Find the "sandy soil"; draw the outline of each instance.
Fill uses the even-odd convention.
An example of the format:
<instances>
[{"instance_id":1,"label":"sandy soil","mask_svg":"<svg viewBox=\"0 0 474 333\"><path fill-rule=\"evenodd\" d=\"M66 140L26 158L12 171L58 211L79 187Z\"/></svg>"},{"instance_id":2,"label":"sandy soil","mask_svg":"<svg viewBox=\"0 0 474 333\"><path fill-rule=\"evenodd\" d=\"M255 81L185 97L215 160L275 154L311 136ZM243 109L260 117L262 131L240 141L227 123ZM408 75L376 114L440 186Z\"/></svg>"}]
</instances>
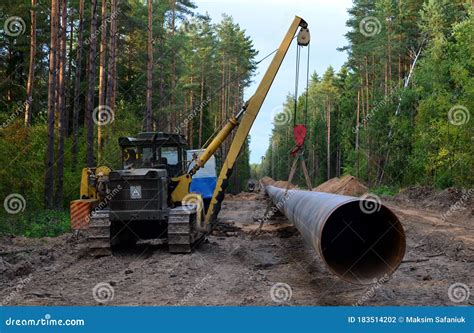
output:
<instances>
[{"instance_id":1,"label":"sandy soil","mask_svg":"<svg viewBox=\"0 0 474 333\"><path fill-rule=\"evenodd\" d=\"M441 216L447 209L420 208L411 200L411 205L403 198L383 200L399 217L407 234L407 252L399 269L388 281L370 286L352 285L337 278L327 270L313 249L305 245L300 235L282 216L266 224L257 236L253 232L258 226L257 218L263 216L267 202L261 194L246 194L231 197L224 202L218 229L190 255L171 255L164 244L141 244L134 249L121 251L110 257L91 258L86 254L84 237L68 234L54 238L28 239L20 237L0 237L0 303L14 305L221 305L458 305L474 304L474 297L459 303L453 303L448 296L448 289L454 282L473 286L474 241L472 207L461 209L461 213L450 215L445 221ZM271 298L271 289L277 283L286 283L292 290L284 289L278 293L285 301L279 303Z\"/></svg>"}]
</instances>

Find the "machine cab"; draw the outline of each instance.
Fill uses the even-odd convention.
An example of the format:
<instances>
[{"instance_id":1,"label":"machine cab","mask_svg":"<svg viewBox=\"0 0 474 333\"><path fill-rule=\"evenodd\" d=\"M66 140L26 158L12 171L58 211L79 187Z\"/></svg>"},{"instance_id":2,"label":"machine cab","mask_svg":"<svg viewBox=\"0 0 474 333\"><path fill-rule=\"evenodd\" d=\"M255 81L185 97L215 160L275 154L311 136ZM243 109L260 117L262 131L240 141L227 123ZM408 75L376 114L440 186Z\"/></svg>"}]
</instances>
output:
<instances>
[{"instance_id":1,"label":"machine cab","mask_svg":"<svg viewBox=\"0 0 474 333\"><path fill-rule=\"evenodd\" d=\"M124 170L149 168L158 169L166 169L169 177L175 177L181 175L186 172L186 151L187 143L183 135L175 134L170 134L159 132L141 132L136 138L126 137L119 138L119 142L122 152L122 167Z\"/></svg>"}]
</instances>

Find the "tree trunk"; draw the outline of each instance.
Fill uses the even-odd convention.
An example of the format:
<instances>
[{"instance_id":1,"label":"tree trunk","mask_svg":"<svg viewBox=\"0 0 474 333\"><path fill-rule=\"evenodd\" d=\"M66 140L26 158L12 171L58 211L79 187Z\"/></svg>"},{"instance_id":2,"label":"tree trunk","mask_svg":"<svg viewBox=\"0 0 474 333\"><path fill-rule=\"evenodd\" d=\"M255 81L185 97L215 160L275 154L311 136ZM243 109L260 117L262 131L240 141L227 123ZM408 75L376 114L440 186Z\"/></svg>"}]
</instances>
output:
<instances>
[{"instance_id":1,"label":"tree trunk","mask_svg":"<svg viewBox=\"0 0 474 333\"><path fill-rule=\"evenodd\" d=\"M61 0L61 12L60 17L61 21L60 30L60 35L59 64L58 98L58 107L59 111L58 124L58 132L59 138L57 156L57 177L56 182L55 205L57 209L62 208L63 194L63 182L64 160L64 145L65 137L66 109L65 80L66 55L67 33L67 0Z\"/></svg>"},{"instance_id":2,"label":"tree trunk","mask_svg":"<svg viewBox=\"0 0 474 333\"><path fill-rule=\"evenodd\" d=\"M191 112L192 114L193 112L193 116L188 122L189 134L188 143L189 141L189 146L192 150L194 148L193 145L193 129L194 111L195 113L194 106L194 95L192 90L191 88L190 94L189 108ZM193 82L193 78L191 75L191 86L192 88ZM187 112L186 115L188 114Z\"/></svg>"},{"instance_id":3,"label":"tree trunk","mask_svg":"<svg viewBox=\"0 0 474 333\"><path fill-rule=\"evenodd\" d=\"M60 110L59 105L59 74L60 58L61 36L61 13L62 0L58 0L58 4L57 33L57 46L58 48L55 53L55 63L56 67L55 69L56 77L55 98L54 103L55 101L55 122L59 124L59 114Z\"/></svg>"},{"instance_id":4,"label":"tree trunk","mask_svg":"<svg viewBox=\"0 0 474 333\"><path fill-rule=\"evenodd\" d=\"M77 165L77 146L78 138L80 98L81 94L80 90L81 86L82 58L83 39L84 19L84 0L79 0L79 12L78 35L77 39L76 62L75 80L74 89L73 118L73 128L72 151L72 162L71 166L72 170L75 170Z\"/></svg>"},{"instance_id":5,"label":"tree trunk","mask_svg":"<svg viewBox=\"0 0 474 333\"><path fill-rule=\"evenodd\" d=\"M224 120L225 100L225 72L226 74L225 67L225 56L223 56L222 61L222 66L221 87L221 92L220 97L221 99L218 122L216 129L220 127ZM225 143L223 143L219 148L220 155L221 157L225 156L225 148L224 150ZM222 159L222 163L224 162Z\"/></svg>"},{"instance_id":6,"label":"tree trunk","mask_svg":"<svg viewBox=\"0 0 474 333\"><path fill-rule=\"evenodd\" d=\"M391 46L391 24L389 20L387 35L387 49L388 67L387 71L388 77L388 94L392 94L392 89L391 85L392 81L392 60L391 51L392 53Z\"/></svg>"},{"instance_id":7,"label":"tree trunk","mask_svg":"<svg viewBox=\"0 0 474 333\"><path fill-rule=\"evenodd\" d=\"M116 64L116 45L117 23L117 0L111 0L110 21L109 51L108 69L107 78L106 99L106 103L115 114L115 86ZM107 133L104 136L104 143L107 139Z\"/></svg>"},{"instance_id":8,"label":"tree trunk","mask_svg":"<svg viewBox=\"0 0 474 333\"><path fill-rule=\"evenodd\" d=\"M153 9L153 0L148 0L148 29L147 52L147 72L146 95L146 109L144 123L144 130L148 132L152 130L152 121L153 117L152 106L152 90L153 60L153 15L152 17Z\"/></svg>"},{"instance_id":9,"label":"tree trunk","mask_svg":"<svg viewBox=\"0 0 474 333\"><path fill-rule=\"evenodd\" d=\"M357 93L357 105L356 124L356 135L355 142L356 160L356 176L359 177L359 143L360 123L360 94L361 96L360 89L359 89Z\"/></svg>"},{"instance_id":10,"label":"tree trunk","mask_svg":"<svg viewBox=\"0 0 474 333\"><path fill-rule=\"evenodd\" d=\"M66 137L68 137L70 132L70 126L69 128L70 118L70 110L72 106L72 95L71 91L72 73L72 56L74 32L74 17L71 13L70 18L69 29L70 33L69 40L69 50L67 56L68 60L68 64L67 69L68 67L67 79L65 83L65 93L68 103L66 103L66 109L65 118L66 120L64 125L65 133Z\"/></svg>"},{"instance_id":11,"label":"tree trunk","mask_svg":"<svg viewBox=\"0 0 474 333\"><path fill-rule=\"evenodd\" d=\"M99 103L97 116L100 121L100 112L105 111L106 91L106 54L107 50L106 46L107 36L107 0L102 0L101 11L101 23L100 27L101 37L99 53L99 96ZM102 126L99 120L97 128L97 136L98 156L98 160L99 166L102 162L103 150L103 143L104 143L102 131Z\"/></svg>"},{"instance_id":12,"label":"tree trunk","mask_svg":"<svg viewBox=\"0 0 474 333\"><path fill-rule=\"evenodd\" d=\"M204 89L204 70L202 70L201 78L200 97L199 121L198 138L198 149L202 148L202 137L203 121L203 117Z\"/></svg>"},{"instance_id":13,"label":"tree trunk","mask_svg":"<svg viewBox=\"0 0 474 333\"><path fill-rule=\"evenodd\" d=\"M56 59L55 52L57 51L58 9L58 0L51 0L51 19L50 23L51 29L51 38L49 54L49 69L48 92L48 106L47 121L48 133L45 163L45 174L44 179L45 183L44 194L44 200L45 208L50 209L53 207L54 172L53 168L54 156L54 136L55 114L55 107L56 71Z\"/></svg>"},{"instance_id":14,"label":"tree trunk","mask_svg":"<svg viewBox=\"0 0 474 333\"><path fill-rule=\"evenodd\" d=\"M365 102L364 83L363 74L361 68L360 71L360 76L361 96L360 94L361 100L361 109L363 117L367 116L366 115Z\"/></svg>"},{"instance_id":15,"label":"tree trunk","mask_svg":"<svg viewBox=\"0 0 474 333\"><path fill-rule=\"evenodd\" d=\"M36 0L31 0L31 4L32 8L30 11L31 15L30 43L30 49L29 68L27 84L26 90L27 100L26 98L25 117L24 121L26 126L31 126L32 110L32 96L33 88L34 74L36 51Z\"/></svg>"},{"instance_id":16,"label":"tree trunk","mask_svg":"<svg viewBox=\"0 0 474 333\"><path fill-rule=\"evenodd\" d=\"M164 83L165 85L164 72L163 66L161 63L159 66L160 77L159 78L159 95L160 99L159 104L159 115L162 119L163 120L159 123L159 127L158 127L160 131L164 131L165 129L165 123L169 123L169 118L167 114L164 113L165 100L164 91ZM162 42L160 42L162 47L161 48L163 51L163 46Z\"/></svg>"},{"instance_id":17,"label":"tree trunk","mask_svg":"<svg viewBox=\"0 0 474 333\"><path fill-rule=\"evenodd\" d=\"M365 72L366 86L365 84L366 92L366 111L368 114L370 105L369 100L370 100L369 93L369 75L368 62L368 58L366 55L365 60Z\"/></svg>"},{"instance_id":18,"label":"tree trunk","mask_svg":"<svg viewBox=\"0 0 474 333\"><path fill-rule=\"evenodd\" d=\"M95 62L96 53L97 11L97 0L92 0L91 7L91 18L90 43L88 73L88 87L85 112L85 120L87 131L87 136L86 140L87 146L86 162L88 167L93 167L95 163L94 162L94 129L93 110L94 106L95 84L96 78L95 74L96 60Z\"/></svg>"},{"instance_id":19,"label":"tree trunk","mask_svg":"<svg viewBox=\"0 0 474 333\"><path fill-rule=\"evenodd\" d=\"M165 75L164 67L162 61L160 61L159 64L159 106L158 115L161 119L158 129L161 131L165 131L165 124L169 124L169 119L168 115L164 112L165 102L164 87L165 83L165 79L164 75ZM158 36L160 43L160 50L165 50L164 43L164 36L162 35L165 30L165 20L160 18L161 22L161 28L159 31Z\"/></svg>"},{"instance_id":20,"label":"tree trunk","mask_svg":"<svg viewBox=\"0 0 474 333\"><path fill-rule=\"evenodd\" d=\"M113 15L111 23L111 33L113 37L113 46L110 51L113 52L112 81L112 89L110 101L108 104L115 113L116 111L117 85L118 84L117 67L117 61L118 37L117 25L118 19L118 7L120 0L112 0L113 6Z\"/></svg>"},{"instance_id":21,"label":"tree trunk","mask_svg":"<svg viewBox=\"0 0 474 333\"><path fill-rule=\"evenodd\" d=\"M311 179L315 178L314 177L314 147L313 132L312 119L310 119L308 129L308 133L306 139L306 147L308 150L308 164L309 172L308 172Z\"/></svg>"},{"instance_id":22,"label":"tree trunk","mask_svg":"<svg viewBox=\"0 0 474 333\"><path fill-rule=\"evenodd\" d=\"M331 154L330 156L331 132L331 104L332 103L328 102L327 109L327 116L326 114L327 120L327 179L331 178L330 166Z\"/></svg>"},{"instance_id":23,"label":"tree trunk","mask_svg":"<svg viewBox=\"0 0 474 333\"><path fill-rule=\"evenodd\" d=\"M402 85L402 56L400 51L398 51L398 87L400 88ZM400 34L398 39L399 45L401 45L402 41L402 37Z\"/></svg>"},{"instance_id":24,"label":"tree trunk","mask_svg":"<svg viewBox=\"0 0 474 333\"><path fill-rule=\"evenodd\" d=\"M173 56L172 59L171 82L171 107L170 109L171 113L171 117L170 122L168 126L170 130L173 126L177 126L176 103L176 57ZM176 9L176 0L172 0L172 12L171 31L172 35L171 38L174 38L175 33ZM176 50L172 50L173 55Z\"/></svg>"},{"instance_id":25,"label":"tree trunk","mask_svg":"<svg viewBox=\"0 0 474 333\"><path fill-rule=\"evenodd\" d=\"M11 102L12 100L12 92L11 87L12 89L12 83L14 79L15 74L14 70L10 68L12 66L7 66L7 77L11 78L9 83L8 81L8 85L6 95L7 102ZM8 64L14 63L13 62L13 47L11 43L8 43Z\"/></svg>"}]
</instances>

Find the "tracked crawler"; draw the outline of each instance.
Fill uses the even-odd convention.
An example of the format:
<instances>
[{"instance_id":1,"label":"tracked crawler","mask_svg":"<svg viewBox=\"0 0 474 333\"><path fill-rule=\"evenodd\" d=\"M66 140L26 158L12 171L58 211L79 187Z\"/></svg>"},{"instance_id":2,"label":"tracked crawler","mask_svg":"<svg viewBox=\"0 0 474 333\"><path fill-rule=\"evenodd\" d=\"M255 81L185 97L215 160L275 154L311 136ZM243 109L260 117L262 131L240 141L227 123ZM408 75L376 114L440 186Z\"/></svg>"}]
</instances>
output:
<instances>
[{"instance_id":1,"label":"tracked crawler","mask_svg":"<svg viewBox=\"0 0 474 333\"><path fill-rule=\"evenodd\" d=\"M190 158L187 157L187 139L178 133L146 132L140 133L135 137L123 137L118 140L122 155L122 167L118 170L112 170L108 167L84 168L82 173L80 199L71 202L71 224L73 229L87 229L89 234L89 246L93 255L109 254L114 246L131 245L138 240L149 239L161 239L168 243L170 252L177 253L188 253L209 231L219 212L230 175L254 121L291 44L295 37L299 46L309 45L310 37L307 23L301 17L295 17L275 54L254 95L243 105L241 110L231 117L210 141L208 145ZM218 178L203 186L196 186L199 181L198 173L205 171L217 151L235 129L235 134ZM179 133L183 124L172 124Z\"/></svg>"}]
</instances>

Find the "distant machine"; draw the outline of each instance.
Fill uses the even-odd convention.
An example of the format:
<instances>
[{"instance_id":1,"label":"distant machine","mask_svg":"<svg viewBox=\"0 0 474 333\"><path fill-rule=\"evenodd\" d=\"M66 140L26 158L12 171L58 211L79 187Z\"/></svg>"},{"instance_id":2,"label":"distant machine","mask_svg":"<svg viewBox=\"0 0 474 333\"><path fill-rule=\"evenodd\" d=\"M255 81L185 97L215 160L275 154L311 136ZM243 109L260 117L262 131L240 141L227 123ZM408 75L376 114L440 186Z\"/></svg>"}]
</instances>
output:
<instances>
[{"instance_id":1,"label":"distant machine","mask_svg":"<svg viewBox=\"0 0 474 333\"><path fill-rule=\"evenodd\" d=\"M258 191L258 181L254 179L249 179L247 183L247 191L250 192Z\"/></svg>"}]
</instances>

